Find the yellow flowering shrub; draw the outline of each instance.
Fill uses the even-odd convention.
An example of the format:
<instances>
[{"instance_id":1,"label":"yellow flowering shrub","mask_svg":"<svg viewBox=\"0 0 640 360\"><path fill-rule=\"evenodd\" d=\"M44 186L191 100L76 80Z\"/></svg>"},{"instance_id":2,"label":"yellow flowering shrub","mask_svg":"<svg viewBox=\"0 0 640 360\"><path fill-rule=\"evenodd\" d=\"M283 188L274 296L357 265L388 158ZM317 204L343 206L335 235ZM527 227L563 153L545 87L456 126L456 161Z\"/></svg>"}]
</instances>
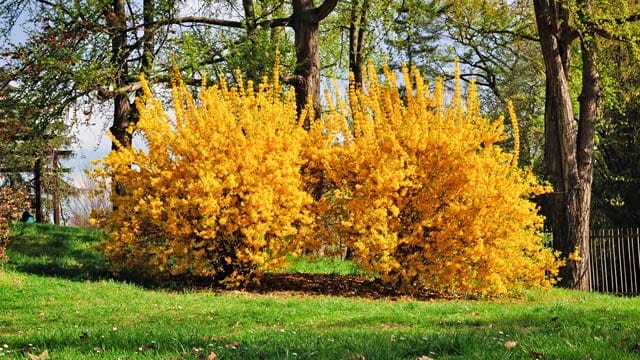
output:
<instances>
[{"instance_id":1,"label":"yellow flowering shrub","mask_svg":"<svg viewBox=\"0 0 640 360\"><path fill-rule=\"evenodd\" d=\"M95 176L110 177L125 190L124 194L112 194L115 209L110 220L112 230L102 249L115 273L130 273L161 279L171 276L190 275L210 277L231 284L241 283L253 272L276 266L282 262L287 254L298 252L299 239L311 218L307 209L312 197L303 190L300 151L306 133L297 122L295 95L292 90L283 94L281 85L265 81L256 88L252 82L245 84L240 79L239 86L231 87L224 83L208 88L203 87L195 100L180 80L173 85L173 115L166 111L160 101L151 94L148 85L144 83L144 95L137 103L140 114L139 122L131 131L141 136L146 146L139 148L123 148L108 155L95 172Z\"/></svg>"},{"instance_id":2,"label":"yellow flowering shrub","mask_svg":"<svg viewBox=\"0 0 640 360\"><path fill-rule=\"evenodd\" d=\"M386 84L379 80L374 69L369 69L368 79L363 91L350 88L349 103L327 95L328 111L311 129L304 152L307 161L305 175L311 188L323 188L315 205L317 218L315 242L306 244L313 247L341 244L353 250L355 261L366 270L377 274L383 281L409 290L426 287L437 291L467 295L508 293L527 286L550 286L560 264L551 251L543 246L541 232L543 220L530 197L548 190L536 180L530 169L516 168L517 158L497 145L505 138L502 118L490 122L481 116L475 86L471 84L464 102L458 75L454 95L446 102L443 81L436 81L432 91L415 69L403 71L403 91L399 91L394 73L385 71Z\"/></svg>"},{"instance_id":3,"label":"yellow flowering shrub","mask_svg":"<svg viewBox=\"0 0 640 360\"><path fill-rule=\"evenodd\" d=\"M238 285L254 272L280 267L287 255L315 251L327 254L349 248L358 264L390 285L410 291L420 288L463 295L506 294L530 286L550 286L561 262L542 244L542 218L530 197L549 190L538 182L530 169L517 168L517 156L498 146L505 136L502 118L492 121L482 117L474 84L469 87L464 101L458 75L453 96L446 102L443 81L428 86L416 70L403 69L402 91L394 74L386 70L382 81L371 68L363 90L351 88L347 99L327 95L326 110L307 133L298 121L307 117L310 106L297 116L294 91L284 91L278 80L277 68L274 80L256 86L251 83L230 87L225 83L201 89L196 100L179 80L173 87L173 114L168 113L144 83L144 96L137 102L141 117L133 131L141 135L147 145L141 149L124 148L107 156L94 175L112 178L125 191L111 196L116 209L111 215L112 230L102 249L115 273L135 273L157 278L188 274L213 278ZM517 123L512 115L516 153L518 144Z\"/></svg>"}]
</instances>

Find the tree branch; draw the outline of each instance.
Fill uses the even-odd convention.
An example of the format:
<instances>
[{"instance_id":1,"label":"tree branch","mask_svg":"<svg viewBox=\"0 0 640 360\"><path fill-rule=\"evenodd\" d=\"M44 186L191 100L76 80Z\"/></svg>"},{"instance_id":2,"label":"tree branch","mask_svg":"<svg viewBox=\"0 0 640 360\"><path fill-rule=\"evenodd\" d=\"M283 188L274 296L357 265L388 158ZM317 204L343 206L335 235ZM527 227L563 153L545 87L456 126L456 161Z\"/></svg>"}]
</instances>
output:
<instances>
[{"instance_id":1,"label":"tree branch","mask_svg":"<svg viewBox=\"0 0 640 360\"><path fill-rule=\"evenodd\" d=\"M242 22L229 20L219 19L205 17L189 16L184 17L180 17L157 22L157 25L174 25L191 23L211 25L218 26L230 27L235 28L243 28L244 26Z\"/></svg>"},{"instance_id":2,"label":"tree branch","mask_svg":"<svg viewBox=\"0 0 640 360\"><path fill-rule=\"evenodd\" d=\"M123 93L127 93L139 90L142 86L141 82L137 81L126 85L117 89L111 90L101 89L103 88L97 90L97 96L98 100L103 101L109 100L115 96L115 95Z\"/></svg>"},{"instance_id":3,"label":"tree branch","mask_svg":"<svg viewBox=\"0 0 640 360\"><path fill-rule=\"evenodd\" d=\"M294 86L300 86L304 85L305 81L304 77L299 75L290 75L286 76L283 76L282 81L286 84Z\"/></svg>"},{"instance_id":4,"label":"tree branch","mask_svg":"<svg viewBox=\"0 0 640 360\"><path fill-rule=\"evenodd\" d=\"M325 18L334 10L337 5L338 0L325 0L321 5L314 9L309 12L309 16L308 20L312 23L318 23Z\"/></svg>"}]
</instances>

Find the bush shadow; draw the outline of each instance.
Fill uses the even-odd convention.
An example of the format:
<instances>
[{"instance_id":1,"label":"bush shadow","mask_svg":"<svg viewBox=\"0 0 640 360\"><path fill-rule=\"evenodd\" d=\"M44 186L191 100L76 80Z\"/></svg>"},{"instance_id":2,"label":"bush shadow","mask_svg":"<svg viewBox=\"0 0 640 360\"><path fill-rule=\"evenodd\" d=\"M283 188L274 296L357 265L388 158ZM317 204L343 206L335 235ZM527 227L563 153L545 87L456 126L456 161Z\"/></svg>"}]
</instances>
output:
<instances>
[{"instance_id":1,"label":"bush shadow","mask_svg":"<svg viewBox=\"0 0 640 360\"><path fill-rule=\"evenodd\" d=\"M106 279L110 277L105 259L95 248L102 236L101 231L40 224L15 224L11 236L11 241L7 247L8 259L6 266L17 271L30 274L56 277L79 281Z\"/></svg>"}]
</instances>

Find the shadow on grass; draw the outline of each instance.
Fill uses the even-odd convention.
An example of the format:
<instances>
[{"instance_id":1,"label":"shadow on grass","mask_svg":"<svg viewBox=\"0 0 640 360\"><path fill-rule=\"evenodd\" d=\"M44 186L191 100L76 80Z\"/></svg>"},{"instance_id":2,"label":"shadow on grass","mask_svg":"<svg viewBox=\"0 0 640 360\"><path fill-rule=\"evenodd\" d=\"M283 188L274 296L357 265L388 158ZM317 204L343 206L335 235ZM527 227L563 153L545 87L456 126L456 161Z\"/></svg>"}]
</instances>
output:
<instances>
[{"instance_id":1,"label":"shadow on grass","mask_svg":"<svg viewBox=\"0 0 640 360\"><path fill-rule=\"evenodd\" d=\"M11 235L11 242L7 248L8 262L5 266L20 272L38 275L51 276L81 281L103 279L109 277L106 262L102 255L94 248L99 242L102 235L101 231L51 225L29 224L16 224Z\"/></svg>"},{"instance_id":2,"label":"shadow on grass","mask_svg":"<svg viewBox=\"0 0 640 360\"><path fill-rule=\"evenodd\" d=\"M227 288L211 278L185 275L164 279L145 277L134 272L124 272L115 277L108 270L107 261L96 248L103 235L102 231L42 224L23 224L19 223L14 226L7 252L9 259L4 267L23 273L61 278L79 281L109 279L136 284L148 289L161 289L174 291L187 290L226 290ZM426 290L411 294L403 294L379 281L374 278L362 275L353 264L327 260L315 263L303 260L296 260L297 270L305 270L310 272L283 272L263 274L243 290L256 293L293 292L308 294L369 298L395 298L404 295L423 300L441 297Z\"/></svg>"}]
</instances>

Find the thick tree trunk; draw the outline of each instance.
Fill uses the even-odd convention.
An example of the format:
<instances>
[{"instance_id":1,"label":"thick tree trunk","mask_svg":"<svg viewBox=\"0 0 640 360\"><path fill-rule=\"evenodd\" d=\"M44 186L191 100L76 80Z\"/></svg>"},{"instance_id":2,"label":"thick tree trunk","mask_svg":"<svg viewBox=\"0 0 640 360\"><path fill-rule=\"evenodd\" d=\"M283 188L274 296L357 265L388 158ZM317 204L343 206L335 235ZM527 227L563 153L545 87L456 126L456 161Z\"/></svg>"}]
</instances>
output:
<instances>
[{"instance_id":1,"label":"thick tree trunk","mask_svg":"<svg viewBox=\"0 0 640 360\"><path fill-rule=\"evenodd\" d=\"M555 249L560 251L568 263L560 271L560 285L581 290L590 290L589 275L589 230L592 170L592 156L594 145L594 132L599 92L599 78L595 63L595 42L581 38L583 67L582 90L580 97L580 118L576 124L568 83L569 77L569 64L571 43L580 37L577 31L569 26L569 10L559 5L543 0L534 0L535 13L546 71L545 130L545 173L555 192L548 196L545 208L553 230L553 244ZM576 249L581 258L568 258Z\"/></svg>"},{"instance_id":2,"label":"thick tree trunk","mask_svg":"<svg viewBox=\"0 0 640 360\"><path fill-rule=\"evenodd\" d=\"M330 14L337 4L337 0L325 0L322 5L318 7L314 7L313 0L293 0L293 13L288 24L294 29L295 35L296 60L296 67L294 71L294 75L288 82L295 86L297 107L299 114L306 105L309 98L313 102L313 108L316 116L319 116L321 110L320 101L320 58L318 44L318 31L320 21ZM312 118L308 116L304 120L304 126L306 130L310 128Z\"/></svg>"},{"instance_id":3,"label":"thick tree trunk","mask_svg":"<svg viewBox=\"0 0 640 360\"><path fill-rule=\"evenodd\" d=\"M112 45L111 54L111 65L115 68L114 81L114 85L115 89L123 89L127 83L129 72L127 40L127 30L125 4L124 0L112 0L112 11L110 19L110 24L113 31L111 34ZM121 147L130 147L132 143L132 139L131 134L127 131L129 127L135 119L135 108L130 102L128 92L124 91L116 94L113 99L114 103L113 123L110 130L115 140L112 144L112 150L117 150ZM126 191L122 183L115 181L112 185L112 193L119 195L125 195ZM149 10L149 4L145 2L145 8ZM114 201L113 209L118 209ZM144 43L145 50L149 43Z\"/></svg>"},{"instance_id":4,"label":"thick tree trunk","mask_svg":"<svg viewBox=\"0 0 640 360\"><path fill-rule=\"evenodd\" d=\"M114 85L115 89L122 89L127 83L129 73L128 68L128 57L125 4L123 0L113 0L112 5L111 28L114 29L112 35L111 64L115 68L114 81ZM129 100L129 93L117 93L114 98L114 108L113 123L110 130L116 140L112 145L112 150L117 150L122 146L127 147L131 145L131 136L127 131L132 117L133 107Z\"/></svg>"}]
</instances>

